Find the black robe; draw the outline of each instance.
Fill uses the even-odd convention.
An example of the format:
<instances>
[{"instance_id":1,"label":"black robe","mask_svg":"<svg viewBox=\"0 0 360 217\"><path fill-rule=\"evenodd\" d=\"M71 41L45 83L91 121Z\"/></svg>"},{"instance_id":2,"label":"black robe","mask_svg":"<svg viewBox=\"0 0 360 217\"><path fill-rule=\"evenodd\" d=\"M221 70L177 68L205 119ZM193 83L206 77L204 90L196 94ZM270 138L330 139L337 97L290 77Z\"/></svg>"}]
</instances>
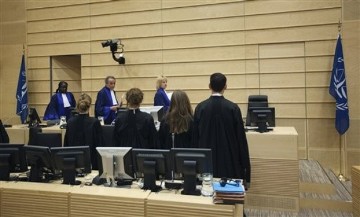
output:
<instances>
[{"instance_id":1,"label":"black robe","mask_svg":"<svg viewBox=\"0 0 360 217\"><path fill-rule=\"evenodd\" d=\"M90 146L90 151L91 157L92 169L97 170L99 165L98 162L98 157L99 157L97 152L96 147L101 147L103 142L102 128L98 119L91 117L87 114L81 114L74 116L67 121L67 125L65 137L64 142L64 146Z\"/></svg>"},{"instance_id":2,"label":"black robe","mask_svg":"<svg viewBox=\"0 0 360 217\"><path fill-rule=\"evenodd\" d=\"M226 99L222 96L211 96L210 98L200 103L196 108L194 118L195 125L194 128L194 140L200 148L212 148L213 172L214 177L241 178L250 183L250 161L247 141L242 118L240 109L236 104Z\"/></svg>"},{"instance_id":3,"label":"black robe","mask_svg":"<svg viewBox=\"0 0 360 217\"><path fill-rule=\"evenodd\" d=\"M114 134L115 146L120 147L128 147L139 148L152 149L158 147L158 139L153 117L149 113L142 112L138 109L133 110L129 110L125 112L120 112L117 117L115 123Z\"/></svg>"},{"instance_id":4,"label":"black robe","mask_svg":"<svg viewBox=\"0 0 360 217\"><path fill-rule=\"evenodd\" d=\"M191 120L190 125L188 130L189 131L178 134L174 134L174 148L193 148L192 140L193 128L194 122L192 121ZM160 148L163 149L169 149L173 148L172 135L170 131L170 127L168 123L164 120L160 123L159 136Z\"/></svg>"},{"instance_id":5,"label":"black robe","mask_svg":"<svg viewBox=\"0 0 360 217\"><path fill-rule=\"evenodd\" d=\"M4 126L3 125L2 121L0 119L0 143L9 143L9 137Z\"/></svg>"}]
</instances>

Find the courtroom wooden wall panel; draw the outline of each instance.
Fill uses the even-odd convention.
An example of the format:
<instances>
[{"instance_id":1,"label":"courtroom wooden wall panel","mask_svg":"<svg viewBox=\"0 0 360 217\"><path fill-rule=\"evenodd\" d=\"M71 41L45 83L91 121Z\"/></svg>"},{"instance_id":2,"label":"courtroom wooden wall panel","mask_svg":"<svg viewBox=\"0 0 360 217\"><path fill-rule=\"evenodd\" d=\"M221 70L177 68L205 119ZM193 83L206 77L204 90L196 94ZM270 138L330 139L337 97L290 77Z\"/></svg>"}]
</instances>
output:
<instances>
[{"instance_id":1,"label":"courtroom wooden wall panel","mask_svg":"<svg viewBox=\"0 0 360 217\"><path fill-rule=\"evenodd\" d=\"M89 31L88 29L82 29L84 30L78 29L74 29L76 30L62 31L56 31L43 33L29 34L27 39L29 44L34 45L49 44L53 44L57 43L59 44L68 42L72 43L77 42L86 42L90 40L90 36Z\"/></svg>"},{"instance_id":2,"label":"courtroom wooden wall panel","mask_svg":"<svg viewBox=\"0 0 360 217\"><path fill-rule=\"evenodd\" d=\"M292 88L290 87L297 88L304 88L305 86L305 73L300 72L302 73L281 73L273 74L271 73L261 74L259 79L260 81L260 86L263 88ZM304 92L301 93L304 94Z\"/></svg>"},{"instance_id":3,"label":"courtroom wooden wall panel","mask_svg":"<svg viewBox=\"0 0 360 217\"><path fill-rule=\"evenodd\" d=\"M50 19L72 18L79 17L88 16L89 14L90 8L88 4L84 4L80 5L70 5L53 7L49 7L39 8L33 9L27 8L27 21L49 20Z\"/></svg>"},{"instance_id":4,"label":"courtroom wooden wall panel","mask_svg":"<svg viewBox=\"0 0 360 217\"><path fill-rule=\"evenodd\" d=\"M169 9L164 9L162 15L162 22L170 22L174 21L177 22L187 20L196 20L211 19L227 17L244 16L243 10L244 12L244 4L238 4L236 1L231 3L221 4L205 5L190 7L175 8Z\"/></svg>"},{"instance_id":5,"label":"courtroom wooden wall panel","mask_svg":"<svg viewBox=\"0 0 360 217\"><path fill-rule=\"evenodd\" d=\"M88 0L78 0L74 2L70 0L66 0L60 1L61 0L51 1L45 1L31 0L27 0L26 5L28 9L33 9L42 8L53 7L66 6L80 4L86 4L90 1Z\"/></svg>"},{"instance_id":6,"label":"courtroom wooden wall panel","mask_svg":"<svg viewBox=\"0 0 360 217\"><path fill-rule=\"evenodd\" d=\"M307 72L306 75L306 85L308 88L317 87L328 87L328 86L330 82L330 78L331 74L329 71L326 71L322 72Z\"/></svg>"},{"instance_id":7,"label":"courtroom wooden wall panel","mask_svg":"<svg viewBox=\"0 0 360 217\"><path fill-rule=\"evenodd\" d=\"M328 148L329 149L338 149L338 151L340 147L339 140L339 136L336 132L336 130L334 127L335 123L333 119L308 119L308 138L309 148L323 148L324 150Z\"/></svg>"},{"instance_id":8,"label":"courtroom wooden wall panel","mask_svg":"<svg viewBox=\"0 0 360 217\"><path fill-rule=\"evenodd\" d=\"M167 8L186 7L193 7L206 5L219 4L223 3L225 4L229 2L242 2L245 0L221 0L220 2L217 0L206 0L188 1L182 1L174 0L170 0L168 1L164 1L162 2L162 6L163 8Z\"/></svg>"},{"instance_id":9,"label":"courtroom wooden wall panel","mask_svg":"<svg viewBox=\"0 0 360 217\"><path fill-rule=\"evenodd\" d=\"M273 13L277 13L295 11L303 11L319 9L333 8L337 8L341 7L341 1L270 1L262 0L260 1L252 1L247 3L245 9L245 11L246 15L259 14Z\"/></svg>"},{"instance_id":10,"label":"courtroom wooden wall panel","mask_svg":"<svg viewBox=\"0 0 360 217\"><path fill-rule=\"evenodd\" d=\"M305 52L304 51L304 43L285 43L283 44L268 44L260 45L259 48L259 58L271 58L290 57L303 57Z\"/></svg>"},{"instance_id":11,"label":"courtroom wooden wall panel","mask_svg":"<svg viewBox=\"0 0 360 217\"><path fill-rule=\"evenodd\" d=\"M91 33L91 38L94 40L104 40L116 38L126 39L131 38L141 38L148 37L161 36L162 30L162 26L159 22L154 24L139 25L131 26L106 27L92 28L91 27L90 35Z\"/></svg>"},{"instance_id":12,"label":"courtroom wooden wall panel","mask_svg":"<svg viewBox=\"0 0 360 217\"><path fill-rule=\"evenodd\" d=\"M171 35L180 34L178 35L186 34L205 33L216 32L233 31L244 30L244 17L231 17L229 18L216 19L206 20L200 20L182 21L170 23L163 23L163 35L168 36L166 35Z\"/></svg>"},{"instance_id":13,"label":"courtroom wooden wall panel","mask_svg":"<svg viewBox=\"0 0 360 217\"><path fill-rule=\"evenodd\" d=\"M333 102L333 99L331 95L329 94L328 93L328 87L316 87L312 88L308 87L306 90L306 101L310 103L316 102L314 103L320 103ZM329 81L328 83L330 83Z\"/></svg>"},{"instance_id":14,"label":"courtroom wooden wall panel","mask_svg":"<svg viewBox=\"0 0 360 217\"><path fill-rule=\"evenodd\" d=\"M144 2L140 1L130 1L125 4L123 2L119 1L106 1L102 2L95 0L92 1L97 4L91 4L91 15L92 15L115 14L120 13L139 11L156 10L161 8L162 2L161 0L157 0L147 1L145 5Z\"/></svg>"},{"instance_id":15,"label":"courtroom wooden wall panel","mask_svg":"<svg viewBox=\"0 0 360 217\"><path fill-rule=\"evenodd\" d=\"M338 22L338 17L341 16L341 8L332 8L334 9L322 10L301 11L293 12L295 11L273 14L266 14L258 15L246 16L246 29L266 29L273 28L299 26L318 25L329 24Z\"/></svg>"},{"instance_id":16,"label":"courtroom wooden wall panel","mask_svg":"<svg viewBox=\"0 0 360 217\"><path fill-rule=\"evenodd\" d=\"M38 21L34 21L28 22L27 29L28 33L41 33L57 31L62 31L75 30L86 29L90 27L90 19L87 17L78 17L80 18L64 19L48 20Z\"/></svg>"},{"instance_id":17,"label":"courtroom wooden wall panel","mask_svg":"<svg viewBox=\"0 0 360 217\"><path fill-rule=\"evenodd\" d=\"M291 58L271 59L260 59L260 72L263 73L271 73L278 72L276 73L295 72L305 72L305 63L304 58L294 57L295 58Z\"/></svg>"}]
</instances>

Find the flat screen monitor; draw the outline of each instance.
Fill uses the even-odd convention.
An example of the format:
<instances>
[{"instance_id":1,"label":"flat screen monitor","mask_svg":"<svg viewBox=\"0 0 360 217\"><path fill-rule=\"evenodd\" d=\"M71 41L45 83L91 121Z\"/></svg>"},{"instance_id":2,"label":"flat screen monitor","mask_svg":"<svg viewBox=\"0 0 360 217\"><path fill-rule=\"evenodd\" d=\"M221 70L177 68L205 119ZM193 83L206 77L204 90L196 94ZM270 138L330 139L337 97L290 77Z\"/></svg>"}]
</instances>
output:
<instances>
[{"instance_id":1,"label":"flat screen monitor","mask_svg":"<svg viewBox=\"0 0 360 217\"><path fill-rule=\"evenodd\" d=\"M143 178L144 182L143 189L148 189L154 192L160 191L161 186L156 185L156 180L169 179L171 178L171 159L170 150L158 149L132 149L133 160L134 170L136 178Z\"/></svg>"},{"instance_id":2,"label":"flat screen monitor","mask_svg":"<svg viewBox=\"0 0 360 217\"><path fill-rule=\"evenodd\" d=\"M10 180L10 173L20 172L24 172L27 171L27 167L24 149L23 148L24 144L8 144L0 143L0 180L5 181L6 181Z\"/></svg>"},{"instance_id":3,"label":"flat screen monitor","mask_svg":"<svg viewBox=\"0 0 360 217\"><path fill-rule=\"evenodd\" d=\"M34 108L30 108L29 111L29 127L37 127L41 122L41 121L36 109Z\"/></svg>"},{"instance_id":4,"label":"flat screen monitor","mask_svg":"<svg viewBox=\"0 0 360 217\"><path fill-rule=\"evenodd\" d=\"M29 146L24 146L24 149L26 157L27 163L30 167L30 172L29 181L34 182L38 182L47 181L51 174L55 175L54 174L54 168L53 161L51 157L50 149L49 147L33 146L27 145Z\"/></svg>"},{"instance_id":5,"label":"flat screen monitor","mask_svg":"<svg viewBox=\"0 0 360 217\"><path fill-rule=\"evenodd\" d=\"M173 158L174 165L173 165L175 176L183 177L184 181L182 194L189 195L199 195L201 194L200 190L196 189L197 177L202 175L204 173L213 173L212 162L212 149L184 148L172 148L171 150Z\"/></svg>"},{"instance_id":6,"label":"flat screen monitor","mask_svg":"<svg viewBox=\"0 0 360 217\"><path fill-rule=\"evenodd\" d=\"M91 167L90 150L89 146L73 146L69 147L55 147L51 148L51 156L54 161L54 169L62 171L63 179L63 184L78 185L82 183L76 179L76 175L77 171L79 171L86 174L91 173Z\"/></svg>"},{"instance_id":7,"label":"flat screen monitor","mask_svg":"<svg viewBox=\"0 0 360 217\"><path fill-rule=\"evenodd\" d=\"M133 169L132 164L131 147L96 147L97 150L101 157L102 165L102 174L100 174L100 178L106 178L107 182L110 186L116 182L114 181L127 180L133 180Z\"/></svg>"},{"instance_id":8,"label":"flat screen monitor","mask_svg":"<svg viewBox=\"0 0 360 217\"><path fill-rule=\"evenodd\" d=\"M275 108L273 107L250 107L249 109L251 126L253 126L257 127L255 130L261 133L269 131L269 128L267 127L275 127Z\"/></svg>"},{"instance_id":9,"label":"flat screen monitor","mask_svg":"<svg viewBox=\"0 0 360 217\"><path fill-rule=\"evenodd\" d=\"M151 115L152 115L153 118L155 122L161 122L161 121L163 118L165 114L164 109L164 107L162 106L148 106L146 107L140 107L140 111L145 112Z\"/></svg>"}]
</instances>

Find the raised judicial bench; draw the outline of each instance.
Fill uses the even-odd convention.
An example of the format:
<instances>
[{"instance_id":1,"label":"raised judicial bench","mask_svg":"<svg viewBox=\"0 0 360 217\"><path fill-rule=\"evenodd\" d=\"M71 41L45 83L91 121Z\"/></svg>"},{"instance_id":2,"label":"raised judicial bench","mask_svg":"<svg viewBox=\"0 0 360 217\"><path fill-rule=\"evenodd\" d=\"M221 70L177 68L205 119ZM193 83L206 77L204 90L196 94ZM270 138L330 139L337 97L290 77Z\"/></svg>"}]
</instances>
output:
<instances>
[{"instance_id":1,"label":"raised judicial bench","mask_svg":"<svg viewBox=\"0 0 360 217\"><path fill-rule=\"evenodd\" d=\"M10 143L15 144L27 144L29 140L29 129L27 125L15 125L10 128L6 128L7 133L8 133L10 141ZM61 133L62 135L62 143L64 143L64 139L66 130L64 129L60 129L59 125L53 125L55 126L46 127L42 128L42 132L45 133Z\"/></svg>"},{"instance_id":2,"label":"raised judicial bench","mask_svg":"<svg viewBox=\"0 0 360 217\"><path fill-rule=\"evenodd\" d=\"M60 184L20 182L0 182L0 196L1 200L0 213L1 217L13 216L60 217L92 217L105 216L109 217L126 216L132 217L137 216L142 216L146 217L155 216L179 217L198 216L202 216L207 217L216 216L243 217L243 204L231 205L216 205L212 203L212 198L208 197L182 195L174 191L165 190L158 193L154 193L142 190L136 186L132 188L122 188L98 186L73 186Z\"/></svg>"},{"instance_id":3,"label":"raised judicial bench","mask_svg":"<svg viewBox=\"0 0 360 217\"><path fill-rule=\"evenodd\" d=\"M260 133L251 131L246 132L248 144L251 164L251 185L246 194L245 201L245 208L259 208L299 212L299 176L298 145L297 140L298 134L294 127L275 127L272 131L265 133Z\"/></svg>"}]
</instances>

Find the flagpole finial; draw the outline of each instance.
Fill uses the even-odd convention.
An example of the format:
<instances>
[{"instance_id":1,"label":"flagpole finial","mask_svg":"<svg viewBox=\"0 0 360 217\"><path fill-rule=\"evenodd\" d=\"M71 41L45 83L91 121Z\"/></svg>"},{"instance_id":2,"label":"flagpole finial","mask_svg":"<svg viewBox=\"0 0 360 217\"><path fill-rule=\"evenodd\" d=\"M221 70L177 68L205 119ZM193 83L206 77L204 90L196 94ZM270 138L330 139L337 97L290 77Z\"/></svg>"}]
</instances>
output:
<instances>
[{"instance_id":1,"label":"flagpole finial","mask_svg":"<svg viewBox=\"0 0 360 217\"><path fill-rule=\"evenodd\" d=\"M25 44L23 44L23 54L25 54Z\"/></svg>"},{"instance_id":2,"label":"flagpole finial","mask_svg":"<svg viewBox=\"0 0 360 217\"><path fill-rule=\"evenodd\" d=\"M338 32L340 35L341 31L342 24L339 18L338 27Z\"/></svg>"}]
</instances>

